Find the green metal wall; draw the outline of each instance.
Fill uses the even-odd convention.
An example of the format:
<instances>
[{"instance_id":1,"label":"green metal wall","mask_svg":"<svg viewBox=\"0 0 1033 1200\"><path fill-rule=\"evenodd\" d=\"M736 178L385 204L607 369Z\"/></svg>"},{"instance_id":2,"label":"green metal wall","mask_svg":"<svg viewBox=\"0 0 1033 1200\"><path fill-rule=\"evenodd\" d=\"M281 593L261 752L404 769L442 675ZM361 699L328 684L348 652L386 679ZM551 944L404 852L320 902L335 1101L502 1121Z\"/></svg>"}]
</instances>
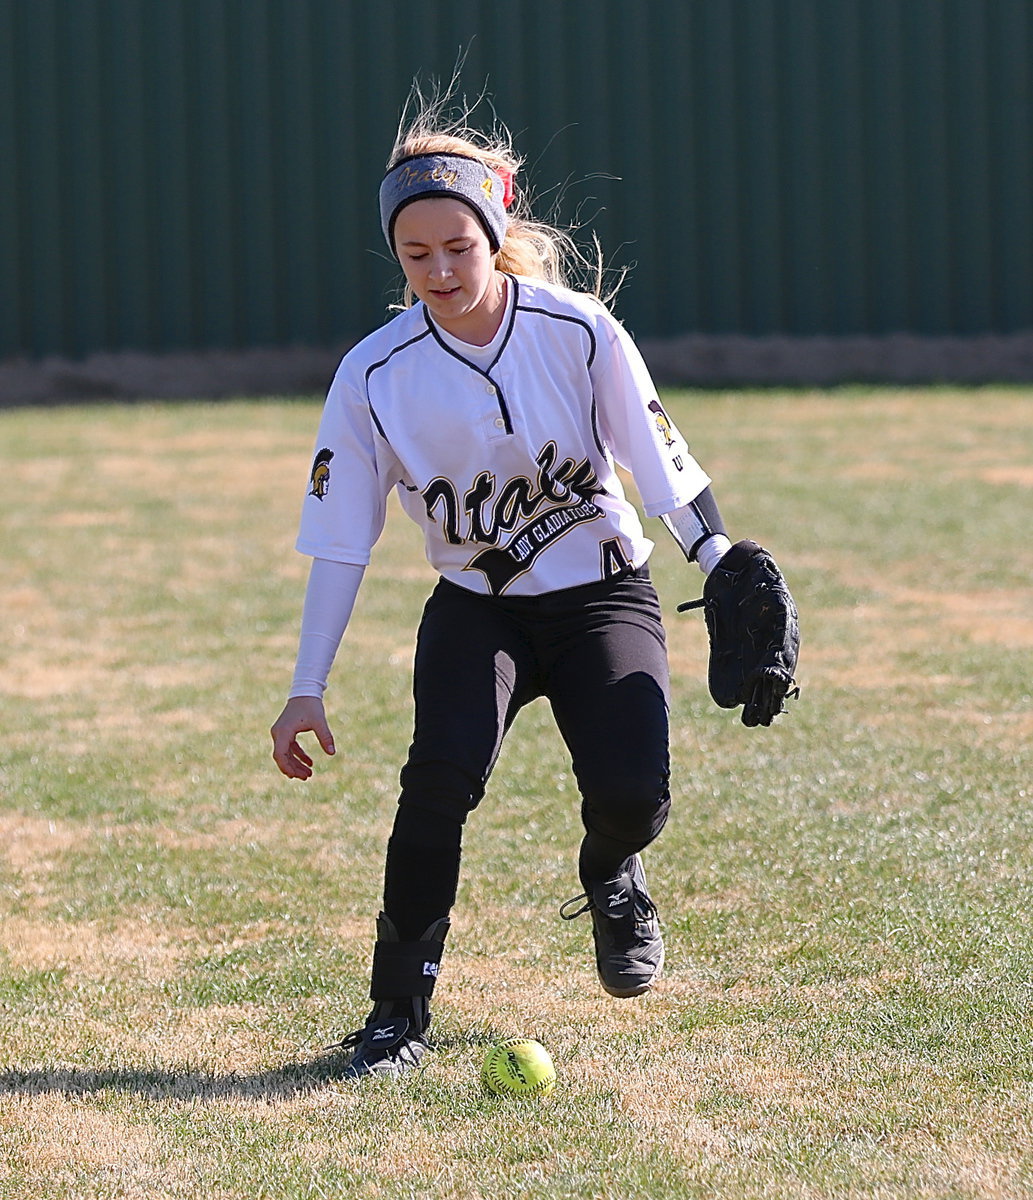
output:
<instances>
[{"instance_id":1,"label":"green metal wall","mask_svg":"<svg viewBox=\"0 0 1033 1200\"><path fill-rule=\"evenodd\" d=\"M362 334L382 320L395 277L380 242L374 192L412 75L449 75L462 48L466 90L487 88L529 162L530 182L566 219L589 218L614 262L637 264L619 300L618 312L639 336L703 333L870 334L899 331L960 335L1033 329L1033 0L359 0L0 0L0 358L119 350L331 344Z\"/></svg>"}]
</instances>

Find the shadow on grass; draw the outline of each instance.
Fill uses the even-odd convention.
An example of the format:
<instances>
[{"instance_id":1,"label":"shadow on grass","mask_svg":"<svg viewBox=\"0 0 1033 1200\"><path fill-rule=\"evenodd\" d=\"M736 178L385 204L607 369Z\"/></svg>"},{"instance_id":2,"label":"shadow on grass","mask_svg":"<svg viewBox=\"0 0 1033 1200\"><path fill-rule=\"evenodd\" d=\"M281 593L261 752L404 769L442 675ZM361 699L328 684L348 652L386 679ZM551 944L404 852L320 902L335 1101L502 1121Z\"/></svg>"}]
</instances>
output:
<instances>
[{"instance_id":1,"label":"shadow on grass","mask_svg":"<svg viewBox=\"0 0 1033 1200\"><path fill-rule=\"evenodd\" d=\"M309 1062L295 1063L253 1074L218 1074L201 1071L140 1068L82 1069L62 1068L20 1071L13 1068L0 1073L0 1095L60 1094L80 1097L106 1091L131 1093L153 1100L215 1100L238 1098L268 1101L288 1099L316 1091L340 1078L351 1053L336 1053Z\"/></svg>"},{"instance_id":2,"label":"shadow on grass","mask_svg":"<svg viewBox=\"0 0 1033 1200\"><path fill-rule=\"evenodd\" d=\"M0 1096L52 1094L80 1097L108 1091L129 1093L154 1100L213 1101L234 1098L260 1101L285 1100L315 1092L340 1079L352 1055L350 1050L331 1050L309 1061L287 1063L281 1067L251 1074L234 1073L218 1074L201 1070L123 1067L106 1069L65 1068L0 1071ZM485 1047L502 1038L501 1031L491 1026L476 1025L462 1030L450 1029L447 1025L433 1038L433 1049L443 1051L463 1046Z\"/></svg>"}]
</instances>

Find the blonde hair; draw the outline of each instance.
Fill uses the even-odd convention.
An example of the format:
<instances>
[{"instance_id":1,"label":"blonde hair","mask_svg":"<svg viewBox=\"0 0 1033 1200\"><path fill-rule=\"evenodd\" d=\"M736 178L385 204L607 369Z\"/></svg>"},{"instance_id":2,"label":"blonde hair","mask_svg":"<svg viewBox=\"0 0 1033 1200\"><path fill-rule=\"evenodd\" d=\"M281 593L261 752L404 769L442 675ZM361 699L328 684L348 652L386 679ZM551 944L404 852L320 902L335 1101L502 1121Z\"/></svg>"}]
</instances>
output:
<instances>
[{"instance_id":1,"label":"blonde hair","mask_svg":"<svg viewBox=\"0 0 1033 1200\"><path fill-rule=\"evenodd\" d=\"M615 286L604 295L604 269L598 244L593 237L594 256L590 259L575 243L572 229L535 219L531 211L531 198L518 180L524 161L513 149L511 134L494 118L490 133L482 133L469 125L472 108L464 101L455 114L448 111L457 85L455 78L443 94L425 95L416 83L402 112L396 139L386 165L389 170L406 157L437 153L453 154L476 159L490 169L512 173L514 195L505 236L495 261L499 271L541 280L594 295L604 303L610 303L624 277L622 272ZM404 306L410 307L415 299L409 285L405 285Z\"/></svg>"}]
</instances>

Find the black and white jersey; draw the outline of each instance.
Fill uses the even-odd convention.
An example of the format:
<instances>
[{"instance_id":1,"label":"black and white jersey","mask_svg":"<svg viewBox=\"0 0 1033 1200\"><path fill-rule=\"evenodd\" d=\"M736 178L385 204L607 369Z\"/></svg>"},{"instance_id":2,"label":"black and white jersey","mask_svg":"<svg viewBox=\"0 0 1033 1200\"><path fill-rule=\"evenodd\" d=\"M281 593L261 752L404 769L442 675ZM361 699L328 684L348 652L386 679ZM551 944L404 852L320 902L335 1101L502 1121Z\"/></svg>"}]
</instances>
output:
<instances>
[{"instance_id":1,"label":"black and white jersey","mask_svg":"<svg viewBox=\"0 0 1033 1200\"><path fill-rule=\"evenodd\" d=\"M633 340L596 299L536 280L507 276L507 307L500 331L489 348L468 347L440 330L420 302L357 344L343 359L327 396L296 548L315 557L365 565L384 525L388 493L395 487L406 512L424 530L427 559L441 575L458 585L483 594L534 595L599 580L644 563L652 548L615 468L629 470L648 516L659 516L691 502L710 482L666 412Z\"/></svg>"}]
</instances>

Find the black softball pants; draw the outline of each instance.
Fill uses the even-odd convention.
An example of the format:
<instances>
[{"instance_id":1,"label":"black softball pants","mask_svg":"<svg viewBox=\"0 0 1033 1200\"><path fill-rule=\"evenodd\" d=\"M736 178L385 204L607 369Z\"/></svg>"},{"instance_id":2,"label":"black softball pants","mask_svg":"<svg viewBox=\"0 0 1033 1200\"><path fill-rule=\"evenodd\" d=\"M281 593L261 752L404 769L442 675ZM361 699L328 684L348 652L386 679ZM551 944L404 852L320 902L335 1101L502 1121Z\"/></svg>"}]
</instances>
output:
<instances>
[{"instance_id":1,"label":"black softball pants","mask_svg":"<svg viewBox=\"0 0 1033 1200\"><path fill-rule=\"evenodd\" d=\"M441 579L427 602L418 634L414 670L415 728L408 759L401 773L401 795L386 860L384 907L403 940L415 938L435 920L448 914L456 898L464 821L481 800L507 730L524 704L546 696L572 759L585 831L578 864L582 885L615 876L625 862L659 835L669 812L668 661L659 603L645 566L615 579L531 597L500 598L478 595Z\"/></svg>"}]
</instances>

